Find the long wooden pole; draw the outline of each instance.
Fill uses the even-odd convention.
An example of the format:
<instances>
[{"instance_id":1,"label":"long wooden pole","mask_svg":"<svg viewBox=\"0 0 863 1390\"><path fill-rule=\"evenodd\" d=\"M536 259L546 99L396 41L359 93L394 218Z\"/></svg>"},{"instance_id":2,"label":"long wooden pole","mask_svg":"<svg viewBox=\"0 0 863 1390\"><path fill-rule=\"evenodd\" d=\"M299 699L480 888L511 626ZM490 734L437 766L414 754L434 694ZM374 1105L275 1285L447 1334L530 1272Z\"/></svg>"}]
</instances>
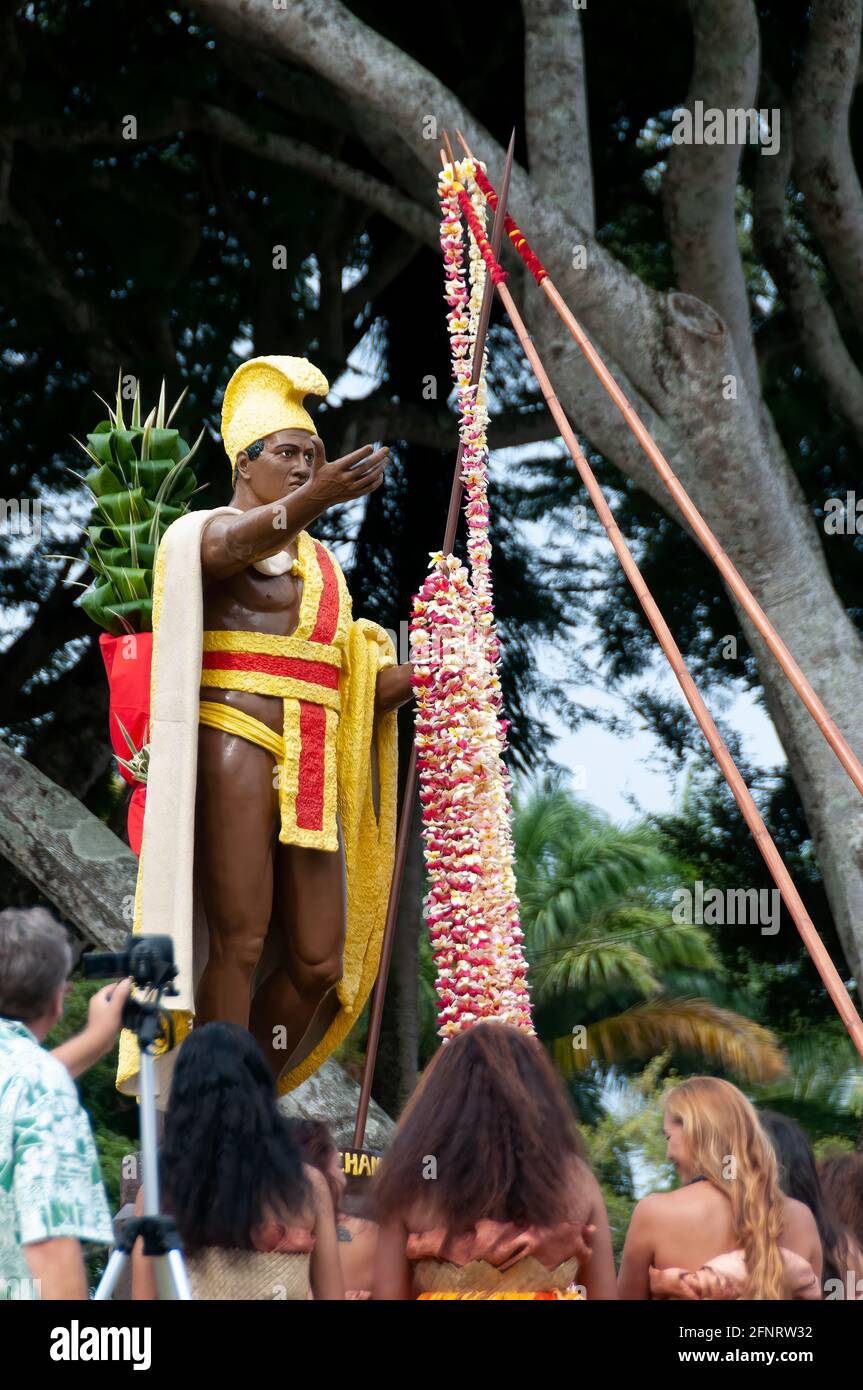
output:
<instances>
[{"instance_id":1,"label":"long wooden pole","mask_svg":"<svg viewBox=\"0 0 863 1390\"><path fill-rule=\"evenodd\" d=\"M716 567L742 609L751 621L856 787L863 795L863 765L837 726L790 651L673 471L664 455L615 379L587 334L553 283L545 268L541 267L544 276L539 282L541 287L657 472L695 536ZM460 131L458 137L469 157L473 158ZM522 246L528 246L522 235Z\"/></svg>"},{"instance_id":2,"label":"long wooden pole","mask_svg":"<svg viewBox=\"0 0 863 1390\"><path fill-rule=\"evenodd\" d=\"M641 574L555 393L506 285L500 282L497 289L533 370L545 399L629 581L716 759L825 986L859 1053L863 1058L863 1023L828 952L823 944L759 811L723 739L688 670L673 636Z\"/></svg>"},{"instance_id":3,"label":"long wooden pole","mask_svg":"<svg viewBox=\"0 0 863 1390\"><path fill-rule=\"evenodd\" d=\"M831 958L819 936L769 831L726 745L687 668L675 640L632 555L559 400L504 280L493 274L500 297L534 373L545 400L628 579L714 755L821 978L858 1051L863 1058L863 1023ZM485 240L478 228L471 226L481 243ZM466 214L471 205L462 203Z\"/></svg>"},{"instance_id":4,"label":"long wooden pole","mask_svg":"<svg viewBox=\"0 0 863 1390\"><path fill-rule=\"evenodd\" d=\"M353 1141L353 1148L362 1148L381 1030L384 1003L394 943L400 897L416 801L417 764L415 743L412 742L400 813L396 853L381 952L381 958L370 1010L369 1027ZM475 386L480 379L494 291L492 280L488 275L484 288L472 361L471 382ZM445 555L452 551L457 531L463 487L461 472L463 446L460 441L457 451L442 551ZM493 222L490 243L496 258L500 252L514 150L515 134L513 130L505 162L499 199Z\"/></svg>"}]
</instances>

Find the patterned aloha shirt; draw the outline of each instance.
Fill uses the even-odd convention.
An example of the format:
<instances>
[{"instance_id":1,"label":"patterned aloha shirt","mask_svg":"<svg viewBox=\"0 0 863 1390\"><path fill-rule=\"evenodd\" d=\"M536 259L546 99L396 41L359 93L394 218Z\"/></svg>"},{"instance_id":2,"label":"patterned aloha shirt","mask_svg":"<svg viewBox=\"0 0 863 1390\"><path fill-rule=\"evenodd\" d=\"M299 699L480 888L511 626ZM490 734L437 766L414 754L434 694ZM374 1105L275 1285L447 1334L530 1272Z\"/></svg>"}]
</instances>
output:
<instances>
[{"instance_id":1,"label":"patterned aloha shirt","mask_svg":"<svg viewBox=\"0 0 863 1390\"><path fill-rule=\"evenodd\" d=\"M64 1237L109 1244L113 1241L112 1226L89 1120L79 1101L76 1087L66 1067L43 1048L24 1024L0 1017L0 1301L37 1297L21 1246L29 1243Z\"/></svg>"}]
</instances>

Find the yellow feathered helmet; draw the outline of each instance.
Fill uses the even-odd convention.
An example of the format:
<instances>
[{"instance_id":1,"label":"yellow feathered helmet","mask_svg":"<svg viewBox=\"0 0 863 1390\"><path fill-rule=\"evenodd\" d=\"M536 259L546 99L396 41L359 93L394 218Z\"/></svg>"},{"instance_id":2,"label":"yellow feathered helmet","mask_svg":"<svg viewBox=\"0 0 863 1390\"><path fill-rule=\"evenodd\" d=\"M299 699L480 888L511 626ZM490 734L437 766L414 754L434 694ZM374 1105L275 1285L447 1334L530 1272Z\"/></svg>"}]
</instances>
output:
<instances>
[{"instance_id":1,"label":"yellow feathered helmet","mask_svg":"<svg viewBox=\"0 0 863 1390\"><path fill-rule=\"evenodd\" d=\"M326 397L330 386L322 372L306 359L288 356L268 356L251 359L240 366L227 384L222 407L221 426L223 442L233 470L240 452L256 441L283 429L300 429L315 433L314 421L302 404L307 393Z\"/></svg>"}]
</instances>

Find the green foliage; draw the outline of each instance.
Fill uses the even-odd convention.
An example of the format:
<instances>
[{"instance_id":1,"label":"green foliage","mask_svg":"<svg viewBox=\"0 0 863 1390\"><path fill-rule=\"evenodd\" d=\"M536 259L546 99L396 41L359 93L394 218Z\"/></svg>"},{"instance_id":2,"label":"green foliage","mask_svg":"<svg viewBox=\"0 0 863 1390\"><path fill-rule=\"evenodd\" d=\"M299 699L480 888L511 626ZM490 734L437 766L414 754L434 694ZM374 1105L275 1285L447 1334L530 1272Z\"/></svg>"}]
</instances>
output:
<instances>
[{"instance_id":1,"label":"green foliage","mask_svg":"<svg viewBox=\"0 0 863 1390\"><path fill-rule=\"evenodd\" d=\"M665 1157L665 1141L662 1128L664 1094L681 1078L674 1072L667 1072L668 1053L656 1057L626 1086L617 1087L614 1096L607 1101L598 1122L582 1129L589 1160L602 1188L609 1216L615 1255L619 1259L636 1199L635 1166L651 1174L650 1190L666 1189L674 1185L676 1173Z\"/></svg>"},{"instance_id":2,"label":"green foliage","mask_svg":"<svg viewBox=\"0 0 863 1390\"><path fill-rule=\"evenodd\" d=\"M124 1155L137 1149L137 1105L133 1099L120 1095L115 1088L117 1046L78 1079L78 1085L82 1103L90 1118L100 1158L102 1176L106 1186L112 1211L116 1211L119 1205L121 1159ZM63 1017L45 1040L45 1045L50 1051L86 1027L89 999L102 987L99 982L75 978L66 1000Z\"/></svg>"},{"instance_id":3,"label":"green foliage","mask_svg":"<svg viewBox=\"0 0 863 1390\"><path fill-rule=\"evenodd\" d=\"M785 1070L781 1049L768 1029L732 1009L721 992L722 968L706 929L673 921L670 888L688 880L688 869L665 852L656 831L649 826L617 827L558 783L547 780L516 800L514 818L518 888L537 1029L565 1076L573 1077L595 1064L625 1066L669 1049L678 1060L688 1058L750 1080L771 1080ZM584 1030L579 1038L572 1036L575 1026ZM704 997L705 987L718 998Z\"/></svg>"},{"instance_id":4,"label":"green foliage","mask_svg":"<svg viewBox=\"0 0 863 1390\"><path fill-rule=\"evenodd\" d=\"M776 933L763 935L745 921L727 922L711 937L731 991L749 999L749 1011L756 1007L762 1020L780 1027L789 1040L808 1037L814 1024L832 1024L836 1018L834 1007L783 903ZM675 811L653 818L665 853L688 866L689 879L701 879L706 886L724 889L747 885L759 891L774 889L774 882L718 768L702 759L692 765ZM795 789L786 776L773 779L760 775L734 750L742 774L751 787L807 909L828 951L842 970L843 951L829 909L824 886Z\"/></svg>"},{"instance_id":5,"label":"green foliage","mask_svg":"<svg viewBox=\"0 0 863 1390\"><path fill-rule=\"evenodd\" d=\"M863 1064L841 1021L835 1016L813 1025L803 1034L794 1026L787 1035L788 1069L785 1075L774 1082L753 1087L753 1098L757 1103L787 1114L803 1127L817 1148L834 1142L851 1145L860 1134L863 1117Z\"/></svg>"},{"instance_id":6,"label":"green foliage","mask_svg":"<svg viewBox=\"0 0 863 1390\"><path fill-rule=\"evenodd\" d=\"M164 381L158 404L141 423L140 385L136 382L129 428L124 419L121 376L117 390L116 408L90 434L82 447L95 468L84 479L94 503L88 531L89 544L87 554L96 578L80 599L82 608L95 623L115 635L152 630L153 568L157 546L166 528L186 511L197 480L190 463L203 437L203 430L191 449L176 429L168 427L183 397L176 403L166 422Z\"/></svg>"}]
</instances>

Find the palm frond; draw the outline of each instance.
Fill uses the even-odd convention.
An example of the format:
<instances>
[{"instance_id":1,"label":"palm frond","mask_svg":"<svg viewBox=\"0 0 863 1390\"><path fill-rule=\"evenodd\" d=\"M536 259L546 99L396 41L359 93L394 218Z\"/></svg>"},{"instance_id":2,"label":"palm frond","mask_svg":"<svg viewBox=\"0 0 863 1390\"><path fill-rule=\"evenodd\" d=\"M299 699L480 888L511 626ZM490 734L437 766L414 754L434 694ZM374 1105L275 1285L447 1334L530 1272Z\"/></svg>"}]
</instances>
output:
<instances>
[{"instance_id":1,"label":"palm frond","mask_svg":"<svg viewBox=\"0 0 863 1390\"><path fill-rule=\"evenodd\" d=\"M654 994L660 987L660 982L652 971L646 958L641 952L623 943L604 941L592 942L588 941L559 951L551 958L546 958L533 968L531 975L534 996L540 1003L551 996L569 992L588 997L626 987L644 995Z\"/></svg>"},{"instance_id":2,"label":"palm frond","mask_svg":"<svg viewBox=\"0 0 863 1390\"><path fill-rule=\"evenodd\" d=\"M699 998L655 998L592 1024L587 1029L585 1047L574 1048L572 1037L556 1038L552 1045L553 1055L564 1074L568 1075L595 1061L609 1064L634 1058L649 1058L662 1051L682 1052L701 1056L709 1063L750 1082L768 1082L782 1076L787 1070L787 1059L775 1037L768 1029L738 1014Z\"/></svg>"}]
</instances>

